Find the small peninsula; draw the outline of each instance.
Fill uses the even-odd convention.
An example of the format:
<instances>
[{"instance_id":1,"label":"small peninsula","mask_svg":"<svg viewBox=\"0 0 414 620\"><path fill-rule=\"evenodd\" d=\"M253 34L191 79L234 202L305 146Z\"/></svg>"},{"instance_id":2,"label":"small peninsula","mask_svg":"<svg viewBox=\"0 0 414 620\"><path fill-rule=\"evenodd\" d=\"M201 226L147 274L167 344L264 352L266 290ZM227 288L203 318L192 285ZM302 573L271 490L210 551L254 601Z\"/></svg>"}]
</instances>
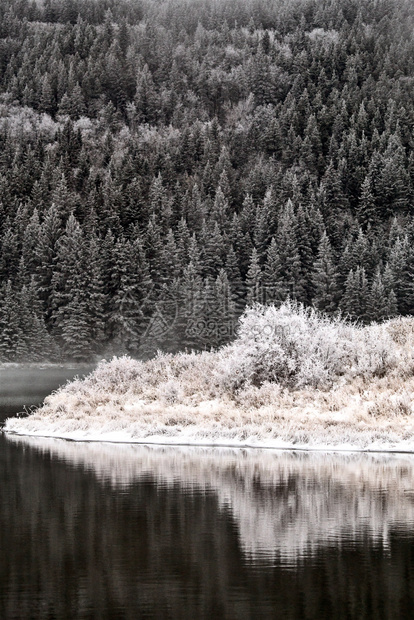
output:
<instances>
[{"instance_id":1,"label":"small peninsula","mask_svg":"<svg viewBox=\"0 0 414 620\"><path fill-rule=\"evenodd\" d=\"M234 342L216 351L196 353L160 354L149 361L138 361L126 356L102 361L89 376L70 382L46 398L42 406L26 417L17 417L6 420L4 431L18 434L58 437L75 440L175 444L248 446L303 449L414 451L414 419L413 410L414 374L413 346L414 340L414 318L395 318L384 323L361 327L338 318L332 319L294 302L286 302L279 307L257 305L247 310L240 319L238 335Z\"/></svg>"}]
</instances>

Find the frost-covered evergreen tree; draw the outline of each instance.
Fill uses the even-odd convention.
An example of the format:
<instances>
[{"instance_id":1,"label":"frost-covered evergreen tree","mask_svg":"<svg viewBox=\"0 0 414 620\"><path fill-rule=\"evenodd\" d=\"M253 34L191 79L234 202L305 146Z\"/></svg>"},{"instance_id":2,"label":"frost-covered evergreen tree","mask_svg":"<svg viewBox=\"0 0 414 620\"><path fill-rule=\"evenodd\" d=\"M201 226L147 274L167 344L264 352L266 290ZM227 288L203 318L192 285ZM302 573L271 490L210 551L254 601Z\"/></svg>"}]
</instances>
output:
<instances>
[{"instance_id":1,"label":"frost-covered evergreen tree","mask_svg":"<svg viewBox=\"0 0 414 620\"><path fill-rule=\"evenodd\" d=\"M378 270L373 279L369 292L367 307L367 315L369 320L376 321L380 321L391 318L396 316L398 311L397 300L393 289L387 290L387 287L384 283L381 272Z\"/></svg>"},{"instance_id":2,"label":"frost-covered evergreen tree","mask_svg":"<svg viewBox=\"0 0 414 620\"><path fill-rule=\"evenodd\" d=\"M8 362L16 361L20 361L29 355L29 352L24 339L24 334L21 326L20 311L17 295L13 289L11 281L9 280L2 285L0 292L0 360Z\"/></svg>"},{"instance_id":3,"label":"frost-covered evergreen tree","mask_svg":"<svg viewBox=\"0 0 414 620\"><path fill-rule=\"evenodd\" d=\"M381 278L388 297L395 294L398 314L414 315L414 264L413 241L414 157L411 151L414 102L410 90L413 6L409 0L374 3L362 0L356 14L348 0L267 3L255 1L209 0L185 8L181 0L160 11L157 3L104 0L110 11L94 0L30 2L0 1L0 39L5 46L0 58L0 287L10 281L14 296L33 285L42 307L38 319L68 356L77 321L90 354L110 352L112 342L128 351L139 347L152 317L174 316L177 302L185 309L190 262L201 280L200 291L213 289L223 268L239 315L247 302L261 299L278 304L288 297L334 312L333 291L337 285L348 306L346 287L350 273L364 273L369 288L381 292ZM77 268L70 256L66 228L71 216L77 220L81 250ZM322 256L318 254L324 231L332 248ZM390 312L361 309L363 320ZM186 346L184 325L176 338L176 348ZM254 247L259 261L251 263ZM356 318L358 303L351 310Z\"/></svg>"},{"instance_id":4,"label":"frost-covered evergreen tree","mask_svg":"<svg viewBox=\"0 0 414 620\"><path fill-rule=\"evenodd\" d=\"M282 271L282 266L276 240L273 237L269 246L263 272L263 287L265 299L267 303L279 303L287 298L289 294L289 292L285 284Z\"/></svg>"},{"instance_id":5,"label":"frost-covered evergreen tree","mask_svg":"<svg viewBox=\"0 0 414 620\"><path fill-rule=\"evenodd\" d=\"M316 308L328 314L332 314L337 310L340 293L338 283L338 271L336 267L332 248L330 242L326 233L324 233L321 239L318 251L318 255L314 265L314 270L312 276L314 291L313 303Z\"/></svg>"},{"instance_id":6,"label":"frost-covered evergreen tree","mask_svg":"<svg viewBox=\"0 0 414 620\"><path fill-rule=\"evenodd\" d=\"M251 305L257 302L262 302L262 271L260 266L258 253L255 247L253 249L247 274L246 281L246 285L247 295L246 300L248 305Z\"/></svg>"},{"instance_id":7,"label":"frost-covered evergreen tree","mask_svg":"<svg viewBox=\"0 0 414 620\"><path fill-rule=\"evenodd\" d=\"M340 302L340 308L344 314L352 319L364 322L368 321L369 292L370 294L368 282L364 267L357 267L355 271L351 270L346 281L344 293Z\"/></svg>"}]
</instances>

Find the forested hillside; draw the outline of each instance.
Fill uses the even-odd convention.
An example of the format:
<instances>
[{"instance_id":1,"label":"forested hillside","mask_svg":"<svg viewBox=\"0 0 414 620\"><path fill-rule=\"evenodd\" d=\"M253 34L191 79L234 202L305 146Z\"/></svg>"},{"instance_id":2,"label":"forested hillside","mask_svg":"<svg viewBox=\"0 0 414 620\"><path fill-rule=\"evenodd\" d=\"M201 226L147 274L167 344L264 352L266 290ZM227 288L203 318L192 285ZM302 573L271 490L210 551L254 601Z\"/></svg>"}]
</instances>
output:
<instances>
[{"instance_id":1,"label":"forested hillside","mask_svg":"<svg viewBox=\"0 0 414 620\"><path fill-rule=\"evenodd\" d=\"M82 359L124 351L144 357L159 349L172 350L216 346L232 339L237 319L247 303L279 303L289 297L331 314L339 311L363 322L414 313L414 5L409 0L4 0L0 4L0 361Z\"/></svg>"}]
</instances>

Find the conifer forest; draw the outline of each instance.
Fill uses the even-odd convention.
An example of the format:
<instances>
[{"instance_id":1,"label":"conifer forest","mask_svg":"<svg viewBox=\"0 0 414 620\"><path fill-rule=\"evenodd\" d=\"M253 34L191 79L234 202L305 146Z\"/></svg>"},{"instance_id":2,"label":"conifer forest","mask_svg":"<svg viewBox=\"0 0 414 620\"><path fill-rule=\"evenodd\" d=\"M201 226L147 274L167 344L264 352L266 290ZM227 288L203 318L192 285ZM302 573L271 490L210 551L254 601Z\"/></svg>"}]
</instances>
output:
<instances>
[{"instance_id":1,"label":"conifer forest","mask_svg":"<svg viewBox=\"0 0 414 620\"><path fill-rule=\"evenodd\" d=\"M0 362L86 360L121 352L145 358L160 350L209 349L231 341L243 308L256 302L279 305L289 298L333 316L339 314L364 324L414 312L414 5L412 0L0 0Z\"/></svg>"}]
</instances>

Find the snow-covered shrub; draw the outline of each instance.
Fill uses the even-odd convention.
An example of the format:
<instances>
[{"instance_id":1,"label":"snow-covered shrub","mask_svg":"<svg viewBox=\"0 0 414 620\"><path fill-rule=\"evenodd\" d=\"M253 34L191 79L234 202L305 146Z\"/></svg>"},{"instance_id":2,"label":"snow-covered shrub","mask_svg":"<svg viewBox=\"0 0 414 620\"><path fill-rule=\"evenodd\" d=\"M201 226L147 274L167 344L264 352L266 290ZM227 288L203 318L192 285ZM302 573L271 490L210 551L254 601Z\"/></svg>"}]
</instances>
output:
<instances>
[{"instance_id":1,"label":"snow-covered shrub","mask_svg":"<svg viewBox=\"0 0 414 620\"><path fill-rule=\"evenodd\" d=\"M347 323L339 318L331 319L314 310L294 302L288 301L278 307L257 305L247 310L241 318L238 337L235 342L223 349L216 373L222 390L233 392L247 384L260 385L267 381L280 383L289 387L299 388L304 386L325 387L337 378L344 375L351 377L356 375L371 376L384 374L395 362L394 345L386 330L380 326L366 329Z\"/></svg>"},{"instance_id":2,"label":"snow-covered shrub","mask_svg":"<svg viewBox=\"0 0 414 620\"><path fill-rule=\"evenodd\" d=\"M378 417L382 416L388 418L396 416L409 416L413 415L413 404L411 395L405 391L402 391L401 393L381 395L372 403L368 409L369 416Z\"/></svg>"},{"instance_id":3,"label":"snow-covered shrub","mask_svg":"<svg viewBox=\"0 0 414 620\"><path fill-rule=\"evenodd\" d=\"M158 392L158 396L159 400L167 405L170 405L181 401L183 396L183 391L181 386L179 382L175 379L171 379L159 385Z\"/></svg>"},{"instance_id":4,"label":"snow-covered shrub","mask_svg":"<svg viewBox=\"0 0 414 620\"><path fill-rule=\"evenodd\" d=\"M399 318L392 319L385 324L387 330L391 337L397 344L402 345L414 345L414 317L397 317Z\"/></svg>"},{"instance_id":5,"label":"snow-covered shrub","mask_svg":"<svg viewBox=\"0 0 414 620\"><path fill-rule=\"evenodd\" d=\"M396 365L398 358L395 344L384 325L375 324L364 328L355 328L355 333L352 339L354 364L352 370L354 375L362 376L367 378L375 376L380 377L384 376L390 369Z\"/></svg>"},{"instance_id":6,"label":"snow-covered shrub","mask_svg":"<svg viewBox=\"0 0 414 620\"><path fill-rule=\"evenodd\" d=\"M86 378L86 385L90 383L106 391L115 390L119 393L123 393L138 388L145 379L145 366L144 362L138 361L126 356L115 357L109 362L102 360L98 365L94 372L90 376Z\"/></svg>"},{"instance_id":7,"label":"snow-covered shrub","mask_svg":"<svg viewBox=\"0 0 414 620\"><path fill-rule=\"evenodd\" d=\"M259 387L249 384L248 384L234 395L234 400L237 404L250 409L254 409L270 405L275 402L280 395L282 389L279 384L269 382L265 382Z\"/></svg>"}]
</instances>

